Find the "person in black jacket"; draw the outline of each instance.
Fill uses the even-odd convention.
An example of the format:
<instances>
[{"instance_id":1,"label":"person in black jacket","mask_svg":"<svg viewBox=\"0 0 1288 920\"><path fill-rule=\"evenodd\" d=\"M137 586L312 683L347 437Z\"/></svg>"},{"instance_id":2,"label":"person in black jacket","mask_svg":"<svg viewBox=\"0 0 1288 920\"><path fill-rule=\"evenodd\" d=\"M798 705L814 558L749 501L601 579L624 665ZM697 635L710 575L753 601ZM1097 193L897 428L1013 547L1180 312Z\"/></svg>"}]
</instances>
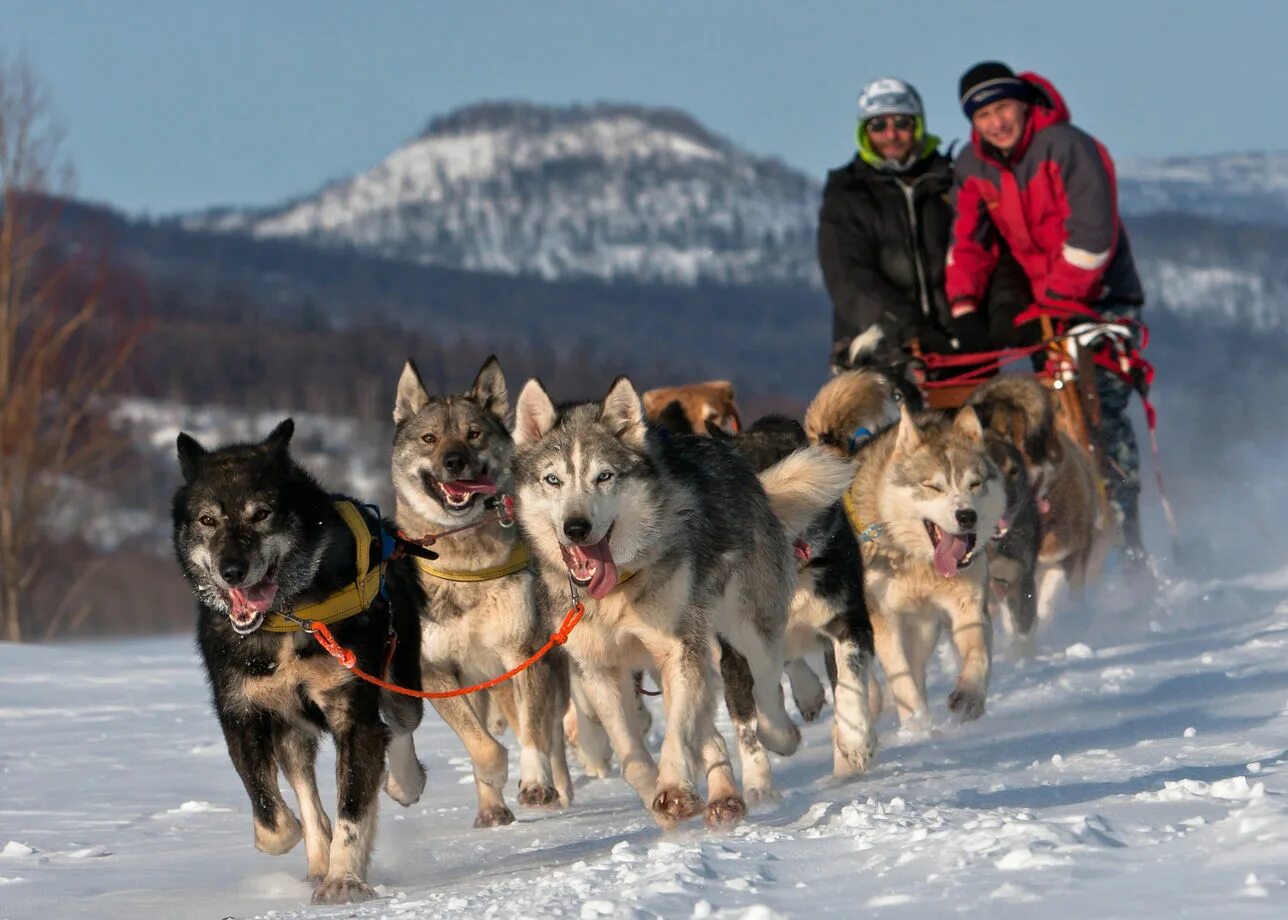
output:
<instances>
[{"instance_id":1,"label":"person in black jacket","mask_svg":"<svg viewBox=\"0 0 1288 920\"><path fill-rule=\"evenodd\" d=\"M899 364L906 360L909 345L916 339L923 351L941 353L982 351L1020 343L1012 319L1031 302L1027 280L1013 259L1004 259L995 273L982 310L953 319L944 291L944 277L954 212L948 198L953 180L951 160L938 151L939 139L926 131L921 98L912 86L895 78L882 78L865 85L858 101L857 153L850 163L829 173L823 196L818 235L818 253L825 284L833 304L833 353L862 333L870 344L879 336L879 343L869 348L876 363Z\"/></svg>"}]
</instances>

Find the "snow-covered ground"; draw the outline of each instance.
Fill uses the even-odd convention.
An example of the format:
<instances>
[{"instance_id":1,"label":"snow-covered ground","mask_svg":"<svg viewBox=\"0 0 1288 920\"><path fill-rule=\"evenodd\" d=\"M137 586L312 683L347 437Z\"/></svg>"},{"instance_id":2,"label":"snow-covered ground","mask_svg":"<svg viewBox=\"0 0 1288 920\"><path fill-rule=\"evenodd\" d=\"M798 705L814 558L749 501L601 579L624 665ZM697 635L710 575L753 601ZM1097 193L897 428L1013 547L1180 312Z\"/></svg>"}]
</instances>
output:
<instances>
[{"instance_id":1,"label":"snow-covered ground","mask_svg":"<svg viewBox=\"0 0 1288 920\"><path fill-rule=\"evenodd\" d=\"M1031 661L1019 663L1000 648L987 716L968 727L943 722L929 737L899 737L890 715L882 719L880 759L869 776L844 783L830 778L829 717L807 727L801 752L774 765L783 800L728 834L657 830L621 780L579 780L575 805L566 813L523 813L510 828L473 830L474 795L467 762L453 734L430 712L416 738L431 777L423 801L406 811L385 798L371 877L383 899L357 906L311 908L301 849L275 859L252 849L249 808L209 708L198 661L186 636L74 646L0 647L0 918L217 918L660 917L979 916L1002 917L1287 916L1288 895L1288 569L1236 580L1168 583L1155 600L1121 611L1098 601L1058 622ZM934 696L939 712L950 678L946 660L937 662ZM324 801L333 790L329 748L321 767Z\"/></svg>"}]
</instances>

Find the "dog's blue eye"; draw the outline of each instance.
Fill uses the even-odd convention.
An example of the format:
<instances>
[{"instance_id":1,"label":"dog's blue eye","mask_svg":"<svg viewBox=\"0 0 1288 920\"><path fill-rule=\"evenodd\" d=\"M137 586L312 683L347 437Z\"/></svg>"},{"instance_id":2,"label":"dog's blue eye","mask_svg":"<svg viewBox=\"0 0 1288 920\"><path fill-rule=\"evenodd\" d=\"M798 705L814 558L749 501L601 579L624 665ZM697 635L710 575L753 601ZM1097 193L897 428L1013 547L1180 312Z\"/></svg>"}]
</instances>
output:
<instances>
[{"instance_id":1,"label":"dog's blue eye","mask_svg":"<svg viewBox=\"0 0 1288 920\"><path fill-rule=\"evenodd\" d=\"M553 474L548 474L544 477L544 481L548 484L555 487L561 486L561 480Z\"/></svg>"},{"instance_id":2,"label":"dog's blue eye","mask_svg":"<svg viewBox=\"0 0 1288 920\"><path fill-rule=\"evenodd\" d=\"M603 483L607 482L613 478L614 474L611 470L603 470L596 478L596 483Z\"/></svg>"}]
</instances>

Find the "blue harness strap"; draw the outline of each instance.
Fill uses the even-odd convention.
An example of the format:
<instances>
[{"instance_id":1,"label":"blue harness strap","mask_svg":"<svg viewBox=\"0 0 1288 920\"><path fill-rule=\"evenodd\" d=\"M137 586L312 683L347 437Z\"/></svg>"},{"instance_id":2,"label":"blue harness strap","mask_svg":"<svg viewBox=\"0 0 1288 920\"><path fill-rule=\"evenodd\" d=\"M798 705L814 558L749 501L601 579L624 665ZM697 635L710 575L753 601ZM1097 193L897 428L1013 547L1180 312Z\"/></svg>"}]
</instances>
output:
<instances>
[{"instance_id":1,"label":"blue harness strap","mask_svg":"<svg viewBox=\"0 0 1288 920\"><path fill-rule=\"evenodd\" d=\"M854 431L850 438L848 448L850 454L853 455L864 441L873 437L873 433L866 427L861 426Z\"/></svg>"}]
</instances>

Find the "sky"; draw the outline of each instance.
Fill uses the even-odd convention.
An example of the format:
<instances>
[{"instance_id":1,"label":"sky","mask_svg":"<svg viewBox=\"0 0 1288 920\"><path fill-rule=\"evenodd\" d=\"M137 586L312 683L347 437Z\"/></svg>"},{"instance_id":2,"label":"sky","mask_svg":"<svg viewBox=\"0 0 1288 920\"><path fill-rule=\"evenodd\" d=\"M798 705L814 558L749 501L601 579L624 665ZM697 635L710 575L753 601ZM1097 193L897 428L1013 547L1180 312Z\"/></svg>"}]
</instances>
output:
<instances>
[{"instance_id":1,"label":"sky","mask_svg":"<svg viewBox=\"0 0 1288 920\"><path fill-rule=\"evenodd\" d=\"M159 215L209 206L275 204L371 166L421 131L431 117L483 99L518 98L553 104L607 100L680 107L751 153L777 157L818 177L853 155L854 99L865 80L893 74L914 82L926 100L929 127L947 141L967 133L956 100L959 74L978 60L996 58L1050 77L1067 98L1077 123L1101 137L1117 158L1288 148L1288 120L1276 117L1288 86L1288 62L1281 45L1288 28L1288 4L1080 0L1078 4L891 2L510 3L493 1L360 4L336 0L184 3L154 0L97 3L68 0L0 0L0 51L26 57L49 90L77 177L76 194L136 213Z\"/></svg>"}]
</instances>

